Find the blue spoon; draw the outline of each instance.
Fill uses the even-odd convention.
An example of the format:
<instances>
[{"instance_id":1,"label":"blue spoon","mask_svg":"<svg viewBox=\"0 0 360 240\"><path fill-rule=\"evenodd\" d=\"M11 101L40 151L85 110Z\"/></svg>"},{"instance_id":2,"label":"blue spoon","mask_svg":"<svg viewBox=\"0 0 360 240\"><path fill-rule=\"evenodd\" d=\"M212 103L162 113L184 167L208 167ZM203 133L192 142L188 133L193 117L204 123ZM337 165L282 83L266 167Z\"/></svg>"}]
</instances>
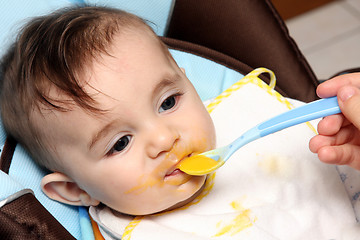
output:
<instances>
[{"instance_id":1,"label":"blue spoon","mask_svg":"<svg viewBox=\"0 0 360 240\"><path fill-rule=\"evenodd\" d=\"M230 157L235 152L240 148L248 143L260 138L292 126L326 116L336 114L341 112L338 104L337 97L331 97L314 101L297 108L290 110L261 123L247 131L245 133L230 144L226 146L212 150L187 158L180 162L179 169L184 172L191 175L206 175L222 166Z\"/></svg>"}]
</instances>

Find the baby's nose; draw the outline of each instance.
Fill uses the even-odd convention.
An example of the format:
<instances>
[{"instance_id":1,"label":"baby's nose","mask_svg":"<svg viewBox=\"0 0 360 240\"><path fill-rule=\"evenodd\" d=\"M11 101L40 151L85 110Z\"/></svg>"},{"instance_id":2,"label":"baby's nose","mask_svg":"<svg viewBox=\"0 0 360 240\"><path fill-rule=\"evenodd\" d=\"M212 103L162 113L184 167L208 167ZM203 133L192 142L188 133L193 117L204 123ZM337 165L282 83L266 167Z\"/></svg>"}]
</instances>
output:
<instances>
[{"instance_id":1,"label":"baby's nose","mask_svg":"<svg viewBox=\"0 0 360 240\"><path fill-rule=\"evenodd\" d=\"M149 157L154 158L158 157L161 153L165 153L171 150L173 147L175 143L179 138L179 134L175 128L167 124L163 124L159 123L160 124L153 124L151 125L146 137L147 139L147 143L146 150Z\"/></svg>"}]
</instances>

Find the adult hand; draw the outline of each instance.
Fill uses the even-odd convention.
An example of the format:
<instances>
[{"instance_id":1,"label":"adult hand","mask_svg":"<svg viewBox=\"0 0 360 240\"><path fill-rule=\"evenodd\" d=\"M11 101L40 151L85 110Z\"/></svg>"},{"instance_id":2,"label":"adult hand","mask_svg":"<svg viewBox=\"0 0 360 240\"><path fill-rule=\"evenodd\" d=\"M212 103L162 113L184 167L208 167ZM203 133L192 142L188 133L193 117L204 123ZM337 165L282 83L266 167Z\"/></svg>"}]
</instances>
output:
<instances>
[{"instance_id":1,"label":"adult hand","mask_svg":"<svg viewBox=\"0 0 360 240\"><path fill-rule=\"evenodd\" d=\"M319 159L323 162L331 164L348 165L360 171L360 73L353 73L335 77L319 85L317 89L317 93L319 97L324 98L337 95L339 104L342 114L338 114L326 117L319 122L318 127L318 132L319 134L311 139L309 145L311 151L318 154Z\"/></svg>"}]
</instances>

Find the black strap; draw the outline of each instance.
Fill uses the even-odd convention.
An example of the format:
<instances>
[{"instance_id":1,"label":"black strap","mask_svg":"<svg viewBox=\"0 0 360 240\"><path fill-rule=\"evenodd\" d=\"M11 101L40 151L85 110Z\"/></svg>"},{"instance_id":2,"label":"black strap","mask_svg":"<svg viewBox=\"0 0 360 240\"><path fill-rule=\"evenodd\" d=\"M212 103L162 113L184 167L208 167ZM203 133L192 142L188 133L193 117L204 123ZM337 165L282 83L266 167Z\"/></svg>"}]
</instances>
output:
<instances>
[{"instance_id":1,"label":"black strap","mask_svg":"<svg viewBox=\"0 0 360 240\"><path fill-rule=\"evenodd\" d=\"M69 239L73 240L75 239L38 201L32 193L28 193L6 204L0 208L0 239L19 239L36 240L40 239L49 240L65 240Z\"/></svg>"},{"instance_id":2,"label":"black strap","mask_svg":"<svg viewBox=\"0 0 360 240\"><path fill-rule=\"evenodd\" d=\"M8 136L6 139L4 146L1 153L0 162L0 170L1 170L8 174L9 172L10 166L13 156L17 143L17 141L13 138Z\"/></svg>"}]
</instances>

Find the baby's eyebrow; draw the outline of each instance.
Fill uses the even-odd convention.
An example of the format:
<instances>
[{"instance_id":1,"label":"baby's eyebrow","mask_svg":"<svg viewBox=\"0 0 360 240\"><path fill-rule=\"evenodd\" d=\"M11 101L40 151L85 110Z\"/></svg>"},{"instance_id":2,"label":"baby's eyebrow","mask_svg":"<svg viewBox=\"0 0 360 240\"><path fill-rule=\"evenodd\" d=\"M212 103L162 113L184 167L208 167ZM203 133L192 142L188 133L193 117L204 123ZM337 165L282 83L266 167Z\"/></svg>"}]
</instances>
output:
<instances>
[{"instance_id":1,"label":"baby's eyebrow","mask_svg":"<svg viewBox=\"0 0 360 240\"><path fill-rule=\"evenodd\" d=\"M155 85L154 90L152 94L152 99L154 99L163 89L167 87L172 87L170 86L175 85L175 83L181 79L181 77L178 73L171 75L165 75L159 83Z\"/></svg>"},{"instance_id":2,"label":"baby's eyebrow","mask_svg":"<svg viewBox=\"0 0 360 240\"><path fill-rule=\"evenodd\" d=\"M97 141L107 134L116 123L117 121L116 119L108 123L99 131L95 133L91 139L91 140L88 145L89 150L95 145Z\"/></svg>"}]
</instances>

